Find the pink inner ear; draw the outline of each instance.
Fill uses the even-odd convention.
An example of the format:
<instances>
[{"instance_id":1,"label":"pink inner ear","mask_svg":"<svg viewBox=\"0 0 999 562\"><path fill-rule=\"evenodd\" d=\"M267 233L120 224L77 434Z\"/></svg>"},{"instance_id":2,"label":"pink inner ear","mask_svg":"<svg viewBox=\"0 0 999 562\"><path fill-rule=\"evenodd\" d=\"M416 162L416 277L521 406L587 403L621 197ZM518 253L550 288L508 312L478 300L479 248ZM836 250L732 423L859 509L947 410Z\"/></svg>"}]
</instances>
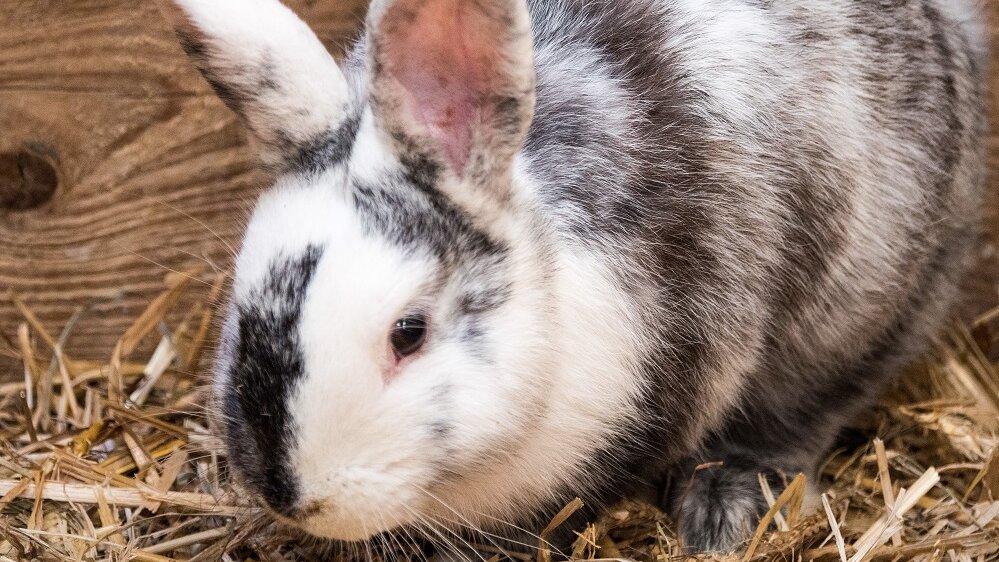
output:
<instances>
[{"instance_id":1,"label":"pink inner ear","mask_svg":"<svg viewBox=\"0 0 999 562\"><path fill-rule=\"evenodd\" d=\"M405 90L403 119L412 119L435 140L457 174L462 175L470 155L475 129L482 124L483 101L501 72L500 50L506 30L475 6L480 2L465 0L396 0L383 19L384 62L389 71Z\"/></svg>"}]
</instances>

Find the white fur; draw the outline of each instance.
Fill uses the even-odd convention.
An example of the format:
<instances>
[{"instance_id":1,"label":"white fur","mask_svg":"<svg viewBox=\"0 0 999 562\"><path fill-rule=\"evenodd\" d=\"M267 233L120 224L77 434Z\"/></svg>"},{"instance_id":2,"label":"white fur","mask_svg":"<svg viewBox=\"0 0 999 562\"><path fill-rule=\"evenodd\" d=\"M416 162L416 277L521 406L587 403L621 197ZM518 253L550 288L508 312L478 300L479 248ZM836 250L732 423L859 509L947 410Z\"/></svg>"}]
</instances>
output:
<instances>
[{"instance_id":1,"label":"white fur","mask_svg":"<svg viewBox=\"0 0 999 562\"><path fill-rule=\"evenodd\" d=\"M362 181L374 181L386 173L398 168L399 164L394 154L383 142L381 134L377 132L374 116L369 106L362 115L357 137L354 144L348 166L352 175Z\"/></svg>"},{"instance_id":2,"label":"white fur","mask_svg":"<svg viewBox=\"0 0 999 562\"><path fill-rule=\"evenodd\" d=\"M630 327L639 321L607 265L590 255L567 249L557 255L556 277L550 289L537 277L540 268L534 247L520 244L513 259L514 301L489 322L489 339L501 350L493 364L481 363L455 344L435 345L432 334L427 352L387 382L384 376L392 361L386 339L393 322L420 300L433 264L428 256L407 256L375 237L366 236L333 184L341 175L332 175L312 185L284 185L262 201L251 223L237 275L237 296L251 288L275 255L295 255L312 243L325 249L304 303L299 337L306 355L306 375L297 388L291 409L299 434L292 461L301 484L302 503L323 508L301 524L313 534L355 540L422 517L451 522L460 516L486 528L515 515L534 497L543 497L554 487L592 477L579 472L579 461L606 444L631 414L627 406L641 389L637 380L619 376L636 368L641 344ZM441 460L442 451L428 449L424 432L434 415L434 393L442 383L450 386L451 458ZM482 462L481 468L443 489L433 489L434 462ZM510 242L530 241L529 225L506 224ZM446 303L453 300L447 289L436 301Z\"/></svg>"},{"instance_id":3,"label":"white fur","mask_svg":"<svg viewBox=\"0 0 999 562\"><path fill-rule=\"evenodd\" d=\"M978 62L983 65L989 65L988 60L990 37L986 21L981 15L987 12L984 0L938 0L938 3L946 15L963 28L963 36L969 40L973 49L978 56Z\"/></svg>"},{"instance_id":4,"label":"white fur","mask_svg":"<svg viewBox=\"0 0 999 562\"><path fill-rule=\"evenodd\" d=\"M321 246L331 239L334 231L338 226L354 219L350 210L345 206L346 194L342 186L345 172L340 168L315 177L286 176L279 179L273 188L261 196L249 222L236 265L234 295L237 300L250 298L250 291L261 284L268 273L275 258L297 256L309 245Z\"/></svg>"},{"instance_id":5,"label":"white fur","mask_svg":"<svg viewBox=\"0 0 999 562\"><path fill-rule=\"evenodd\" d=\"M213 54L211 58L212 72L245 88L256 96L253 102L255 109L243 115L261 142L262 155L268 163L274 164L279 156L275 145L285 141L276 136L279 131L295 142L305 142L335 127L345 116L345 107L349 98L348 84L337 64L312 31L298 16L277 0L164 0L171 2L180 12L178 24L183 28L187 19L206 40ZM176 21L178 15L172 6L166 10ZM260 87L259 82L266 78L272 87Z\"/></svg>"},{"instance_id":6,"label":"white fur","mask_svg":"<svg viewBox=\"0 0 999 562\"><path fill-rule=\"evenodd\" d=\"M669 3L675 19L670 33L665 34L667 47L673 50L690 54L682 59L691 80L698 82L697 87L708 94L715 102L709 109L711 118L721 115L744 122L759 120L761 109L771 107L780 99L782 82L771 80L770 71L783 62L775 59L772 44L780 39L773 29L773 16L767 17L762 7L739 0L675 0Z\"/></svg>"},{"instance_id":7,"label":"white fur","mask_svg":"<svg viewBox=\"0 0 999 562\"><path fill-rule=\"evenodd\" d=\"M388 385L386 379L394 361L387 339L394 321L405 315L433 270L428 259L406 259L401 252L378 239L365 236L355 217L346 211L338 222L331 224L323 255L304 303L300 331L306 373L290 405L300 436L290 457L301 485L302 503L325 502L323 512L305 521L305 527L312 532L349 539L365 538L385 526L408 522L408 514L399 506L417 503L421 497L411 483L425 481L432 473L418 444L429 413L425 406L427 394L433 392L437 372L418 373L426 358L413 362Z\"/></svg>"},{"instance_id":8,"label":"white fur","mask_svg":"<svg viewBox=\"0 0 999 562\"><path fill-rule=\"evenodd\" d=\"M535 325L537 336L548 343L548 356L540 358L551 371L544 380L523 380L518 394L512 396L506 407L526 403L544 413L537 427L522 438L516 449L503 456L487 470L441 492L442 500L483 527L496 527L495 519L508 520L533 507L536 498L544 498L560 486L587 481L597 475L580 473L580 459L588 458L605 445L634 414L626 407L642 389L638 379L621 375L635 370L642 343L631 328L638 320L638 313L630 310L612 271L595 257L566 249L557 256L556 279L552 289L553 302L548 305L556 311L550 323L538 324L539 318L522 308L517 315L527 315L499 326L498 337L505 342L521 336L526 326Z\"/></svg>"}]
</instances>

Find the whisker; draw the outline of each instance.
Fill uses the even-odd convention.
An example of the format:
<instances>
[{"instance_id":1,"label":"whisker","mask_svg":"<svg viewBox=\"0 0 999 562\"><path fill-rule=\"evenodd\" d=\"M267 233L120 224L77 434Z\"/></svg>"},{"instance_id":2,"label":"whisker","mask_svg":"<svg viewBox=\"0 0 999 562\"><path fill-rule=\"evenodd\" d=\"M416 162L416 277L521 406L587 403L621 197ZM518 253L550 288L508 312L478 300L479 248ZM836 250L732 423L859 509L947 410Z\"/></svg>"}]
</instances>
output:
<instances>
[{"instance_id":1,"label":"whisker","mask_svg":"<svg viewBox=\"0 0 999 562\"><path fill-rule=\"evenodd\" d=\"M506 550L498 543L493 538L520 545L537 550L538 548L487 532L477 525L473 523L451 506L427 490L421 487L416 487L420 491L460 518L464 523L453 521L452 524L464 527L474 532L482 535L493 547L497 548L501 552ZM507 525L519 531L523 531L516 526L500 520L491 517L489 518ZM531 533L528 532L529 535L536 536Z\"/></svg>"},{"instance_id":2,"label":"whisker","mask_svg":"<svg viewBox=\"0 0 999 562\"><path fill-rule=\"evenodd\" d=\"M389 549L393 559L397 559L406 553L406 549L403 547L395 533L390 530L379 535L380 539L380 542L385 543L387 542L391 544L384 545L385 548ZM384 516L379 512L380 527L384 529L389 527L386 523Z\"/></svg>"},{"instance_id":3,"label":"whisker","mask_svg":"<svg viewBox=\"0 0 999 562\"><path fill-rule=\"evenodd\" d=\"M459 527L463 527L481 535L488 540L491 538L507 542L514 545L519 546L532 551L538 551L542 549L538 546L534 545L486 531L480 527L472 528L459 522L441 516L437 516L438 519ZM504 549L494 542L490 540L493 547L504 551L509 549Z\"/></svg>"},{"instance_id":4,"label":"whisker","mask_svg":"<svg viewBox=\"0 0 999 562\"><path fill-rule=\"evenodd\" d=\"M238 254L234 247L223 237L215 230L199 219L187 212L161 199L156 201L162 205L167 207L184 216L202 227L220 241L229 252L231 257L236 258Z\"/></svg>"},{"instance_id":5,"label":"whisker","mask_svg":"<svg viewBox=\"0 0 999 562\"><path fill-rule=\"evenodd\" d=\"M462 549L455 543L444 535L438 528L447 530L445 526L437 524L436 526L432 520L419 513L415 513L416 517L420 520L425 522L425 526L428 530L436 535L448 544L452 552L456 554L460 553ZM470 549L480 558L481 562L487 562L485 558L466 541L460 537L457 533L450 533L460 540L466 547Z\"/></svg>"},{"instance_id":6,"label":"whisker","mask_svg":"<svg viewBox=\"0 0 999 562\"><path fill-rule=\"evenodd\" d=\"M131 249L127 248L118 240L112 239L112 243L116 244L120 249L161 268L165 270L186 278L192 281L200 283L206 286L211 287L213 284L191 275L188 273L171 268Z\"/></svg>"},{"instance_id":7,"label":"whisker","mask_svg":"<svg viewBox=\"0 0 999 562\"><path fill-rule=\"evenodd\" d=\"M413 536L409 527L403 527L399 529L400 533L404 534L407 542L413 546L414 550L423 562L429 562L428 557L417 539Z\"/></svg>"}]
</instances>

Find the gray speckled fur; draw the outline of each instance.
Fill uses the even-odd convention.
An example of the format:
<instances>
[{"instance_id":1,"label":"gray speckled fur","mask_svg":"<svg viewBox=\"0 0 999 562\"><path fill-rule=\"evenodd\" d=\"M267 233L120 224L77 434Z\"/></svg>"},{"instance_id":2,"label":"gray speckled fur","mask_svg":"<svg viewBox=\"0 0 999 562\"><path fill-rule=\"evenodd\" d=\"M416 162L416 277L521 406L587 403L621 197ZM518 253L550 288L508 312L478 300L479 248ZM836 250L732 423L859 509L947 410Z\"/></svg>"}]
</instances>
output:
<instances>
[{"instance_id":1,"label":"gray speckled fur","mask_svg":"<svg viewBox=\"0 0 999 562\"><path fill-rule=\"evenodd\" d=\"M534 2L539 93L538 110L526 150L535 174L547 181L542 192L552 219L570 240L622 261L623 283L634 283L636 296L651 310L649 329L657 331L661 347L649 358L646 376L655 380L649 400L650 441L668 452L658 458L689 469L691 462L750 458L753 462L729 462L732 473L700 482L676 509L686 542L691 548L727 550L736 546L757 515L760 494L755 473L775 469L810 472L843 423L924 347L946 318L976 230L982 174L982 77L984 58L972 15L947 2L705 2L692 19L683 17L677 3L636 1L608 3ZM735 55L747 68L718 72L715 80L704 80L691 69L714 54L699 51L707 13L737 8L760 22L759 56ZM745 92L748 80L750 98L730 104L727 93L704 88L705 83ZM731 46L713 45L737 53L753 41L731 36ZM618 100L603 94L610 79Z\"/></svg>"},{"instance_id":2,"label":"gray speckled fur","mask_svg":"<svg viewBox=\"0 0 999 562\"><path fill-rule=\"evenodd\" d=\"M842 424L922 351L945 320L977 229L983 173L983 112L984 38L972 0L593 0L531 0L538 105L517 168L530 186L538 246L572 246L611 266L640 316L634 328L644 342L640 369L621 376L642 378L646 392L634 406L639 418L622 427L617 441L583 462L593 479L582 488L555 490L522 517L523 526L543 525L573 495L583 495L590 513L670 471L683 483L698 463L721 460L724 464L698 476L686 494L668 499L688 547L695 550L736 549L763 506L756 474L811 472ZM369 227L394 245L422 249L438 256L469 290L460 326L467 344L488 357L480 336L512 290L503 278L508 244L495 238L438 184L438 168L415 153L401 156L406 173L372 182L349 181L355 208ZM353 116L333 134L307 136L275 132L264 139L294 173L311 174L339 163L347 154L359 122ZM237 112L254 105L254 93L267 69L244 68L229 82L207 62L201 69ZM369 47L364 38L344 68L353 90L353 113L368 105ZM195 59L205 59L205 48L186 36L187 49Z\"/></svg>"}]
</instances>

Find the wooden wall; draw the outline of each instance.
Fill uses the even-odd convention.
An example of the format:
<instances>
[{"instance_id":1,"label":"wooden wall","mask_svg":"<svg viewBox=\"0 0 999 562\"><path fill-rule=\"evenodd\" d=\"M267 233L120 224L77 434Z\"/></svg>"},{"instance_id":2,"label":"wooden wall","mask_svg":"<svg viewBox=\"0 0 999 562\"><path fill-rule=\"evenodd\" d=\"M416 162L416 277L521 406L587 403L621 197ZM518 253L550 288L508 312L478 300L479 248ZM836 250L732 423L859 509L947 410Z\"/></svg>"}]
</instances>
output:
<instances>
[{"instance_id":1,"label":"wooden wall","mask_svg":"<svg viewBox=\"0 0 999 562\"><path fill-rule=\"evenodd\" d=\"M0 333L12 338L21 319L5 293L13 288L55 334L79 305L90 306L75 330L70 346L75 357L105 358L124 328L163 287L164 272L197 267L224 269L230 264L228 247L237 243L248 208L267 180L257 169L254 155L246 146L244 132L188 61L152 0L0 0ZM363 0L292 0L287 3L303 16L333 51L341 51L364 18Z\"/></svg>"},{"instance_id":2,"label":"wooden wall","mask_svg":"<svg viewBox=\"0 0 999 562\"><path fill-rule=\"evenodd\" d=\"M0 335L12 338L21 319L5 294L10 288L24 299L52 332L57 332L78 306L90 306L68 347L76 358L105 358L123 329L163 287L164 272L200 266L223 271L231 259L227 247L237 242L250 203L266 182L246 145L243 131L185 58L151 0L0 0ZM363 19L364 0L287 0L313 26L331 49L338 52ZM988 208L992 217L982 252L983 264L970 281L970 310L980 310L995 299L999 193L994 180ZM12 359L0 357L0 376L17 368ZM990 140L991 160L999 164L999 142ZM0 351L7 347L0 336Z\"/></svg>"}]
</instances>

